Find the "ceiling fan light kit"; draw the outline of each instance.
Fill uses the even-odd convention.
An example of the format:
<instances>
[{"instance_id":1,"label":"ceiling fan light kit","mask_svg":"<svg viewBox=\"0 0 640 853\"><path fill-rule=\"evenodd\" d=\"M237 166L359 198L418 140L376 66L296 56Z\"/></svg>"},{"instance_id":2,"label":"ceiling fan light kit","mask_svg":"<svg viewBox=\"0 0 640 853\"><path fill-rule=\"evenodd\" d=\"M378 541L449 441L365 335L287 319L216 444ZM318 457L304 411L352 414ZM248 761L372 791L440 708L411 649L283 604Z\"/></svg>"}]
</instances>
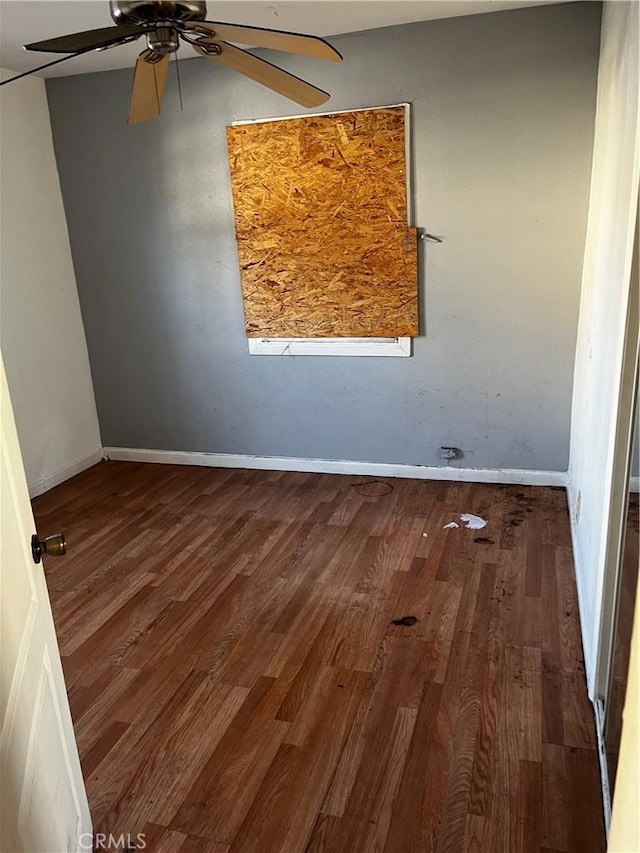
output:
<instances>
[{"instance_id":1,"label":"ceiling fan light kit","mask_svg":"<svg viewBox=\"0 0 640 853\"><path fill-rule=\"evenodd\" d=\"M183 0L155 2L151 0L110 0L111 16L117 26L77 33L26 45L25 50L69 54L50 65L89 51L109 49L145 37L147 47L139 54L135 67L128 121L132 124L158 117L161 113L163 94L170 55L178 51L181 41L191 46L196 53L242 74L305 107L319 106L329 99L328 93L236 45L238 44L293 53L307 57L339 62L343 58L329 43L320 37L244 25L206 21L207 8L204 0ZM1 86L27 75L22 74L4 81ZM46 65L25 74L32 74Z\"/></svg>"}]
</instances>

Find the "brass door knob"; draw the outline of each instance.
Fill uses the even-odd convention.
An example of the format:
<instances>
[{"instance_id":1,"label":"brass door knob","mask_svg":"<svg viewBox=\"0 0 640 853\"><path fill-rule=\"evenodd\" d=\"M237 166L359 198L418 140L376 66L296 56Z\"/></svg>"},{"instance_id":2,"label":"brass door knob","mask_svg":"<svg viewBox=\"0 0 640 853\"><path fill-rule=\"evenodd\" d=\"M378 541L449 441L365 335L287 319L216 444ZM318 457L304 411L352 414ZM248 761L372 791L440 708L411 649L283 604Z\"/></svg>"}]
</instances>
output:
<instances>
[{"instance_id":1,"label":"brass door knob","mask_svg":"<svg viewBox=\"0 0 640 853\"><path fill-rule=\"evenodd\" d=\"M50 556L62 556L66 554L66 541L63 533L50 535L41 541L35 533L31 540L31 546L33 559L36 564L40 563L43 554Z\"/></svg>"}]
</instances>

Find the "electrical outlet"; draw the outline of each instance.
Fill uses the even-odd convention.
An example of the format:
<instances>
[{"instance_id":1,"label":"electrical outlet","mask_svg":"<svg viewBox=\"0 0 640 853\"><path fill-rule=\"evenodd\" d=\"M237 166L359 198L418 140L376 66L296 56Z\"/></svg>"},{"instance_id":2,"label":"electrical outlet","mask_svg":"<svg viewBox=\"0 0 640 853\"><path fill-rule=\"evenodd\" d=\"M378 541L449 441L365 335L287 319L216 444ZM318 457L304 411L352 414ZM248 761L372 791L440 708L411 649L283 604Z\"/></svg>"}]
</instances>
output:
<instances>
[{"instance_id":1,"label":"electrical outlet","mask_svg":"<svg viewBox=\"0 0 640 853\"><path fill-rule=\"evenodd\" d=\"M441 458L448 460L457 459L460 455L460 449L456 447L441 446L439 452Z\"/></svg>"}]
</instances>

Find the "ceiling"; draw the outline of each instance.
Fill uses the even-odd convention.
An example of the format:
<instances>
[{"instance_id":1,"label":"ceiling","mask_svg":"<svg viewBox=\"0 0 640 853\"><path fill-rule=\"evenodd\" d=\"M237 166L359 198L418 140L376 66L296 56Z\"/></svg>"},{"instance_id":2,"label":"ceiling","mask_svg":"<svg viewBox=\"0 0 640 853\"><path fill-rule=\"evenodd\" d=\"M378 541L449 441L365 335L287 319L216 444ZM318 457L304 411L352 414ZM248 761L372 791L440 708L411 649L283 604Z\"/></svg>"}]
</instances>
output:
<instances>
[{"instance_id":1,"label":"ceiling","mask_svg":"<svg viewBox=\"0 0 640 853\"><path fill-rule=\"evenodd\" d=\"M327 36L413 22L555 3L564 0L387 0L298 0L294 2L261 2L257 0L234 0L216 3L211 0L208 4L208 19L261 26ZM113 25L107 0L0 0L0 66L15 72L25 71L58 57L52 54L30 53L22 50L22 44L76 32ZM41 76L60 76L131 67L142 47L136 42L110 50L83 55L40 72ZM193 52L181 51L180 58L197 58Z\"/></svg>"}]
</instances>

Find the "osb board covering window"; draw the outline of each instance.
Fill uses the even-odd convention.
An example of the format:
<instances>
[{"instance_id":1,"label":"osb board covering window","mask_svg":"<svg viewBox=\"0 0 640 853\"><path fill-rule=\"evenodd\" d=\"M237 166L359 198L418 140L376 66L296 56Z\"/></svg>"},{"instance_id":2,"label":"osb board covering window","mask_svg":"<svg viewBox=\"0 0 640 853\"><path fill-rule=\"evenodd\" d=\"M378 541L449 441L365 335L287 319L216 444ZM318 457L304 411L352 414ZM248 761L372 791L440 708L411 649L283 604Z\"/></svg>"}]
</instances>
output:
<instances>
[{"instance_id":1,"label":"osb board covering window","mask_svg":"<svg viewBox=\"0 0 640 853\"><path fill-rule=\"evenodd\" d=\"M227 129L236 229L247 337L390 337L418 334L417 298L417 232L407 224L405 141L405 109L401 106L237 125Z\"/></svg>"}]
</instances>

